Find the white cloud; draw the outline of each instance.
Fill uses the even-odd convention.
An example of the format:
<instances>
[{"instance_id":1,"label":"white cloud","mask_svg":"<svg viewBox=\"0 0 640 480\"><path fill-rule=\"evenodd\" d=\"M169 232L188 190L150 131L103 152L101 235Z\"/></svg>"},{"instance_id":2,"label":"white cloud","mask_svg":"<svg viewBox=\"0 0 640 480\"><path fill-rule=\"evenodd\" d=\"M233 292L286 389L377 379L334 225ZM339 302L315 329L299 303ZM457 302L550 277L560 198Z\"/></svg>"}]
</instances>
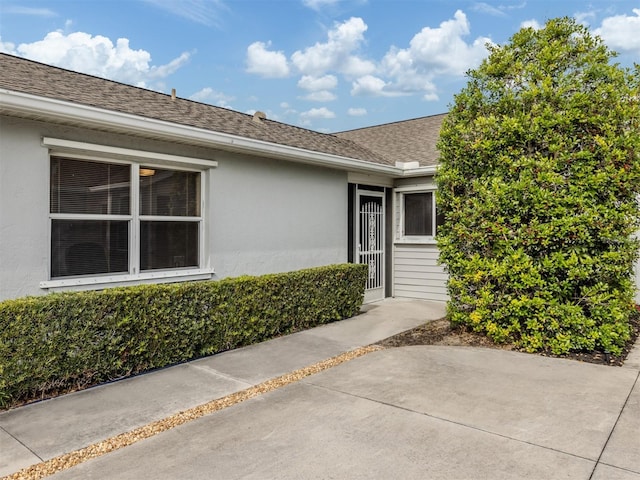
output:
<instances>
[{"instance_id":1,"label":"white cloud","mask_svg":"<svg viewBox=\"0 0 640 480\"><path fill-rule=\"evenodd\" d=\"M361 18L353 17L343 23L337 24L328 33L327 43L318 43L301 51L295 51L291 57L292 62L302 74L317 76L323 75L329 71L336 71L348 75L356 76L371 73L375 70L375 65L371 62L360 58L355 55L364 41L364 33L368 27Z\"/></svg>"},{"instance_id":2,"label":"white cloud","mask_svg":"<svg viewBox=\"0 0 640 480\"><path fill-rule=\"evenodd\" d=\"M474 3L471 9L478 12L488 14L494 16L500 17L504 17L508 15L507 12L517 9L523 9L526 5L526 1L523 1L522 3L514 5L502 5L494 6L484 2L478 2Z\"/></svg>"},{"instance_id":3,"label":"white cloud","mask_svg":"<svg viewBox=\"0 0 640 480\"><path fill-rule=\"evenodd\" d=\"M271 78L282 78L288 76L289 72L289 68L286 57L281 51L270 51L266 49L271 45L260 42L253 42L247 49L247 72L257 74L264 77Z\"/></svg>"},{"instance_id":4,"label":"white cloud","mask_svg":"<svg viewBox=\"0 0 640 480\"><path fill-rule=\"evenodd\" d=\"M0 53L5 53L14 55L18 55L18 54L15 48L15 44L10 42L3 42L0 36Z\"/></svg>"},{"instance_id":5,"label":"white cloud","mask_svg":"<svg viewBox=\"0 0 640 480\"><path fill-rule=\"evenodd\" d=\"M593 33L600 36L609 47L621 53L632 52L640 53L640 8L636 8L631 11L636 15L619 15L613 16L603 19L601 27L597 28Z\"/></svg>"},{"instance_id":6,"label":"white cloud","mask_svg":"<svg viewBox=\"0 0 640 480\"><path fill-rule=\"evenodd\" d=\"M391 97L405 95L405 93L396 90L390 89L391 84L386 82L382 79L371 75L369 75L356 79L352 84L351 95L356 96L386 96Z\"/></svg>"},{"instance_id":7,"label":"white cloud","mask_svg":"<svg viewBox=\"0 0 640 480\"><path fill-rule=\"evenodd\" d=\"M442 22L436 27L425 27L414 35L406 48L391 47L380 61L376 63L364 57L361 52L366 42L364 34L369 28L361 18L355 17L334 25L327 33L327 40L296 51L290 56L289 64L284 53L269 51L263 42L254 42L247 51L256 58L247 62L249 66L247 71L273 77L284 76L293 71L293 66L301 75L297 86L308 92L303 98L316 101L329 101L336 98L332 90L337 87L340 75L352 83L351 95L360 95L393 97L407 95L420 95L424 100L431 101L438 99L437 77L460 77L469 69L477 66L488 53L486 46L492 40L482 36L467 40L471 30L469 22L464 12L457 10L451 19ZM502 12L521 7L522 5L493 7ZM480 3L477 8L485 8L489 4Z\"/></svg>"},{"instance_id":8,"label":"white cloud","mask_svg":"<svg viewBox=\"0 0 640 480\"><path fill-rule=\"evenodd\" d=\"M55 12L49 9L45 8L40 8L20 6L7 6L2 9L4 14L13 14L35 16L45 17L49 17L58 16Z\"/></svg>"},{"instance_id":9,"label":"white cloud","mask_svg":"<svg viewBox=\"0 0 640 480\"><path fill-rule=\"evenodd\" d=\"M323 7L332 6L338 3L340 0L303 0L302 3L307 7L317 11L320 11Z\"/></svg>"},{"instance_id":10,"label":"white cloud","mask_svg":"<svg viewBox=\"0 0 640 480\"><path fill-rule=\"evenodd\" d=\"M363 75L353 82L352 95L392 96L421 94L426 101L438 100L435 79L440 76L460 77L470 68L477 66L487 53L486 45L491 40L485 37L479 37L469 43L463 39L470 34L470 26L466 16L461 10L454 13L454 18L443 22L437 28L425 27L411 38L408 48L391 47L380 63L376 75Z\"/></svg>"},{"instance_id":11,"label":"white cloud","mask_svg":"<svg viewBox=\"0 0 640 480\"><path fill-rule=\"evenodd\" d=\"M315 119L319 118L324 119L328 119L335 118L335 113L325 107L319 108L313 108L307 111L301 113L301 117L305 119Z\"/></svg>"},{"instance_id":12,"label":"white cloud","mask_svg":"<svg viewBox=\"0 0 640 480\"><path fill-rule=\"evenodd\" d=\"M306 100L322 102L333 101L338 97L329 90L336 88L339 80L333 75L327 75L320 77L316 77L305 75L298 82L298 87L308 91L308 94L302 98Z\"/></svg>"},{"instance_id":13,"label":"white cloud","mask_svg":"<svg viewBox=\"0 0 640 480\"><path fill-rule=\"evenodd\" d=\"M494 7L484 2L479 2L472 5L472 10L488 14L494 16L499 16L501 17L506 16L506 13L502 10L500 8Z\"/></svg>"},{"instance_id":14,"label":"white cloud","mask_svg":"<svg viewBox=\"0 0 640 480\"><path fill-rule=\"evenodd\" d=\"M356 56L350 56L345 59L341 69L342 72L349 76L355 77L370 74L375 72L376 68L375 64L368 60L362 59Z\"/></svg>"},{"instance_id":15,"label":"white cloud","mask_svg":"<svg viewBox=\"0 0 640 480\"><path fill-rule=\"evenodd\" d=\"M162 9L174 15L182 17L194 22L209 26L219 26L220 20L220 12L228 9L222 0L144 0L145 2Z\"/></svg>"},{"instance_id":16,"label":"white cloud","mask_svg":"<svg viewBox=\"0 0 640 480\"><path fill-rule=\"evenodd\" d=\"M319 91L312 92L302 97L303 99L312 101L323 102L334 101L337 97L335 94L327 90L321 90Z\"/></svg>"},{"instance_id":17,"label":"white cloud","mask_svg":"<svg viewBox=\"0 0 640 480\"><path fill-rule=\"evenodd\" d=\"M315 77L308 75L304 75L306 76L301 77L297 85L301 88L309 91L328 90L336 88L338 82L337 78L333 75L325 75L321 77Z\"/></svg>"},{"instance_id":18,"label":"white cloud","mask_svg":"<svg viewBox=\"0 0 640 480\"><path fill-rule=\"evenodd\" d=\"M284 102L283 101L280 105L280 106L283 110L282 114L286 117L291 115L295 115L299 112L297 110L291 107L288 103Z\"/></svg>"},{"instance_id":19,"label":"white cloud","mask_svg":"<svg viewBox=\"0 0 640 480\"><path fill-rule=\"evenodd\" d=\"M470 25L464 12L457 10L453 19L442 22L438 28L425 27L411 39L409 51L411 58L416 65L435 74L463 75L468 69L478 65L485 56L487 52L485 44L490 42L490 38L478 37L471 43L466 43L462 38L470 34Z\"/></svg>"},{"instance_id":20,"label":"white cloud","mask_svg":"<svg viewBox=\"0 0 640 480\"><path fill-rule=\"evenodd\" d=\"M543 28L543 25L538 22L538 21L534 19L529 19L531 20L526 20L522 22L521 21L520 28L531 28L535 30L539 30Z\"/></svg>"},{"instance_id":21,"label":"white cloud","mask_svg":"<svg viewBox=\"0 0 640 480\"><path fill-rule=\"evenodd\" d=\"M363 116L367 114L367 110L364 108L349 108L347 112L348 116Z\"/></svg>"},{"instance_id":22,"label":"white cloud","mask_svg":"<svg viewBox=\"0 0 640 480\"><path fill-rule=\"evenodd\" d=\"M190 54L185 52L167 64L158 66L151 66L151 54L143 49L135 50L130 48L128 38L118 38L115 44L108 38L98 35L94 36L83 32L76 32L66 35L57 31L48 33L43 39L32 43L24 43L17 46L9 43L2 43L0 47L13 54L51 65L139 86L144 87L151 81L156 81L172 74L189 60Z\"/></svg>"},{"instance_id":23,"label":"white cloud","mask_svg":"<svg viewBox=\"0 0 640 480\"><path fill-rule=\"evenodd\" d=\"M226 95L213 89L209 87L206 87L188 97L189 99L200 102L207 103L226 108L232 108L229 103L235 99L234 97Z\"/></svg>"},{"instance_id":24,"label":"white cloud","mask_svg":"<svg viewBox=\"0 0 640 480\"><path fill-rule=\"evenodd\" d=\"M383 60L382 64L387 75L393 79L393 84L387 85L387 91L407 94L418 93L422 93L426 95L435 95L436 89L433 79L439 72L427 65L423 65L411 50L398 50L392 48Z\"/></svg>"},{"instance_id":25,"label":"white cloud","mask_svg":"<svg viewBox=\"0 0 640 480\"><path fill-rule=\"evenodd\" d=\"M595 19L596 15L597 14L593 11L589 11L585 12L577 12L574 16L575 20L579 23L588 26L591 20Z\"/></svg>"},{"instance_id":26,"label":"white cloud","mask_svg":"<svg viewBox=\"0 0 640 480\"><path fill-rule=\"evenodd\" d=\"M387 83L382 79L371 75L367 75L356 80L352 84L351 95L355 96L362 95L382 95L382 92Z\"/></svg>"}]
</instances>

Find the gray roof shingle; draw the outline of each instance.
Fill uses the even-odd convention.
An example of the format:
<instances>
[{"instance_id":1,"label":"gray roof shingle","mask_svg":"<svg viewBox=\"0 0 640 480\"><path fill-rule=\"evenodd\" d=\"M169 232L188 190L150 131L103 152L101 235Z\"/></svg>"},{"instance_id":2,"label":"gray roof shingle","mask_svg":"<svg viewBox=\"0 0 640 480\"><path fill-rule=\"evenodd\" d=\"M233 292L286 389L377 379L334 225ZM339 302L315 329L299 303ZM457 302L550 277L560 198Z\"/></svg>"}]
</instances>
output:
<instances>
[{"instance_id":1,"label":"gray roof shingle","mask_svg":"<svg viewBox=\"0 0 640 480\"><path fill-rule=\"evenodd\" d=\"M446 114L429 116L359 129L336 133L338 137L354 141L373 150L384 158L389 163L394 165L396 161L403 162L419 162L420 166L432 166L438 163L439 154L436 147L441 126Z\"/></svg>"},{"instance_id":2,"label":"gray roof shingle","mask_svg":"<svg viewBox=\"0 0 640 480\"><path fill-rule=\"evenodd\" d=\"M267 119L257 122L249 115L227 109L180 98L173 99L169 95L51 66L6 54L0 52L0 88L13 91L179 124L302 149L385 165L395 165L396 161L418 161L421 166L437 164L438 154L435 146L444 114L332 134L325 134Z\"/></svg>"},{"instance_id":3,"label":"gray roof shingle","mask_svg":"<svg viewBox=\"0 0 640 480\"><path fill-rule=\"evenodd\" d=\"M0 53L0 88L100 108L204 129L324 153L382 164L389 164L384 158L358 143L329 134L325 134L266 119L259 122L253 121L253 116L223 108L179 98L173 100L169 95L51 66L9 55Z\"/></svg>"}]
</instances>

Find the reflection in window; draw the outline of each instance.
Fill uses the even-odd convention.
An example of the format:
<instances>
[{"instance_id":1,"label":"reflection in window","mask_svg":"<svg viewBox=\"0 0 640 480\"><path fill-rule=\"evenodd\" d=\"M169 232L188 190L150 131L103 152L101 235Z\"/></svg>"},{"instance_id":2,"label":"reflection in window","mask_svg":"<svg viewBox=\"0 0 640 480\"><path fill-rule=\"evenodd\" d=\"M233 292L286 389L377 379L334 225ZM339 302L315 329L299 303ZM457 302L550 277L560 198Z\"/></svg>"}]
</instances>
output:
<instances>
[{"instance_id":1,"label":"reflection in window","mask_svg":"<svg viewBox=\"0 0 640 480\"><path fill-rule=\"evenodd\" d=\"M156 169L149 167L140 167L140 214L148 216L199 216L200 197L199 182L200 174L196 172Z\"/></svg>"},{"instance_id":2,"label":"reflection in window","mask_svg":"<svg viewBox=\"0 0 640 480\"><path fill-rule=\"evenodd\" d=\"M50 213L84 214L130 215L130 165L113 164L53 157L51 161L50 178Z\"/></svg>"},{"instance_id":3,"label":"reflection in window","mask_svg":"<svg viewBox=\"0 0 640 480\"><path fill-rule=\"evenodd\" d=\"M143 221L141 225L141 230L140 266L141 270L163 269L187 267L198 267L198 245L199 234L197 222Z\"/></svg>"},{"instance_id":4,"label":"reflection in window","mask_svg":"<svg viewBox=\"0 0 640 480\"><path fill-rule=\"evenodd\" d=\"M52 265L51 277L57 277L79 275L115 273L126 273L129 267L128 246L129 230L129 221L64 220L54 219L52 223L51 241L52 257Z\"/></svg>"}]
</instances>

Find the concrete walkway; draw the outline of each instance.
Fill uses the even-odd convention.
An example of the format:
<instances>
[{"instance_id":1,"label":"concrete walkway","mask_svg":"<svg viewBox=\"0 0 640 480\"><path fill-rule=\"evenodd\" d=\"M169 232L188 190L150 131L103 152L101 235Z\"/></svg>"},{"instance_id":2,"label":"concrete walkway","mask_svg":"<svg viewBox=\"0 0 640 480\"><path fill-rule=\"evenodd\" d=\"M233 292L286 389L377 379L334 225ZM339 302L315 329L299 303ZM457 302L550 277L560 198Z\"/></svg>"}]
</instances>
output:
<instances>
[{"instance_id":1,"label":"concrete walkway","mask_svg":"<svg viewBox=\"0 0 640 480\"><path fill-rule=\"evenodd\" d=\"M640 480L640 352L637 347L624 368L608 367L498 350L457 347L414 346L377 351L244 402L219 411L54 475L55 479L150 479L311 478L552 479ZM0 414L0 476L93 443L360 346L364 346L444 315L443 304L389 299L365 308L366 312L354 318L145 375L5 412Z\"/></svg>"}]
</instances>

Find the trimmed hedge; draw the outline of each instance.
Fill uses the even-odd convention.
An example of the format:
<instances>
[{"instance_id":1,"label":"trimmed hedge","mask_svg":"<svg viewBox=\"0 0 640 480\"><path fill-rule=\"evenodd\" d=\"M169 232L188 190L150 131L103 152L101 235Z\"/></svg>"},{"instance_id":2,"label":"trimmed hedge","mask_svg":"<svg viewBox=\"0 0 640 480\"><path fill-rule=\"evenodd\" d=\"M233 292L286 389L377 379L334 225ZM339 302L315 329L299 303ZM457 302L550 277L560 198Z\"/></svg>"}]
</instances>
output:
<instances>
[{"instance_id":1,"label":"trimmed hedge","mask_svg":"<svg viewBox=\"0 0 640 480\"><path fill-rule=\"evenodd\" d=\"M367 269L365 265L343 264L255 277L246 276L215 281L136 286L84 292L74 292L16 299L0 302L0 406L7 407L22 400L43 397L53 392L89 386L246 345L356 315L362 303Z\"/></svg>"}]
</instances>

